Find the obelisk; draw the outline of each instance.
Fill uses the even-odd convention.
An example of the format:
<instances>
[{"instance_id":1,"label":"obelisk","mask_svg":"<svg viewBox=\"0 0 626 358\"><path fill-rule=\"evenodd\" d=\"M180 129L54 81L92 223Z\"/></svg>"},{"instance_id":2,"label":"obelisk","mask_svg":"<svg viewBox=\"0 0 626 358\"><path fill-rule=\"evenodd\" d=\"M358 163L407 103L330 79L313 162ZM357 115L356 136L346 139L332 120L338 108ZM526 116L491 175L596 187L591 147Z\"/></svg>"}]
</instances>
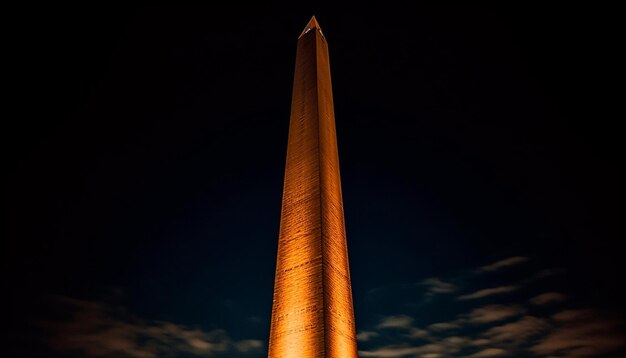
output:
<instances>
[{"instance_id":1,"label":"obelisk","mask_svg":"<svg viewBox=\"0 0 626 358\"><path fill-rule=\"evenodd\" d=\"M357 357L356 338L343 208L327 40L314 16L298 38L283 194L269 346L269 358L305 358L322 357L345 358Z\"/></svg>"}]
</instances>

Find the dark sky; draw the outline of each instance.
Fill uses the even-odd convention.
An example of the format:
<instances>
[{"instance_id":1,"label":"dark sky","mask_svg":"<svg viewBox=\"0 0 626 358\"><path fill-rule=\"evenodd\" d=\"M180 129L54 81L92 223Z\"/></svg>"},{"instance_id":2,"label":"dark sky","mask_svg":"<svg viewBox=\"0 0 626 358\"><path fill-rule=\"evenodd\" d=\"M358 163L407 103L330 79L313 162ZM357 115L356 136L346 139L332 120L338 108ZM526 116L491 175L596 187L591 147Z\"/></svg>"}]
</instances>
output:
<instances>
[{"instance_id":1,"label":"dark sky","mask_svg":"<svg viewBox=\"0 0 626 358\"><path fill-rule=\"evenodd\" d=\"M612 8L471 5L423 5L415 8L229 7L151 3L146 5L33 7L15 12L14 36L9 41L9 109L3 120L4 153L2 269L8 293L9 356L40 357L263 357L267 346L296 43L296 38L314 13L329 42L356 322L361 357L613 357L626 355L624 273L623 132L616 129L623 118L614 111L615 54L620 45Z\"/></svg>"}]
</instances>

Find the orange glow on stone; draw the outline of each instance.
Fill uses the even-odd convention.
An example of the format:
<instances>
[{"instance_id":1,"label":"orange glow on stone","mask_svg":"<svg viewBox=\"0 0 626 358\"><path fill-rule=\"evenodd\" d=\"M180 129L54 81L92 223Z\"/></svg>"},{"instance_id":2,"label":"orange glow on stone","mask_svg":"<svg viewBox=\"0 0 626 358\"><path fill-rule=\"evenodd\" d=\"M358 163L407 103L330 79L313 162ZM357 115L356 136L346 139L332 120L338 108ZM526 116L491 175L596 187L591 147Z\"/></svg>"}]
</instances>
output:
<instances>
[{"instance_id":1,"label":"orange glow on stone","mask_svg":"<svg viewBox=\"0 0 626 358\"><path fill-rule=\"evenodd\" d=\"M316 21L313 17L298 40L282 205L269 348L269 358L357 357L356 338L343 208L329 60L327 43Z\"/></svg>"}]
</instances>

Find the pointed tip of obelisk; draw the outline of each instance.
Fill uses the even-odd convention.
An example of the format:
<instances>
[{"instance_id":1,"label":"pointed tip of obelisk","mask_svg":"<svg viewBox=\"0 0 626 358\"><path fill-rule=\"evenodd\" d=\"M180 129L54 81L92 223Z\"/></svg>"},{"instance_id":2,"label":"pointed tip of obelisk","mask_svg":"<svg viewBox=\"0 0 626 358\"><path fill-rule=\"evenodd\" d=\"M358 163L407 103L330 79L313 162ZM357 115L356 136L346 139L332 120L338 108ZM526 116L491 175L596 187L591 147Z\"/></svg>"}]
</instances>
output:
<instances>
[{"instance_id":1,"label":"pointed tip of obelisk","mask_svg":"<svg viewBox=\"0 0 626 358\"><path fill-rule=\"evenodd\" d=\"M307 23L307 27L312 28L310 29L315 29L320 28L319 24L316 19L317 18L313 15L310 20L308 24Z\"/></svg>"},{"instance_id":2,"label":"pointed tip of obelisk","mask_svg":"<svg viewBox=\"0 0 626 358\"><path fill-rule=\"evenodd\" d=\"M319 30L321 33L321 28L314 15L313 15L304 29L300 35L299 38L303 36L305 34L312 30Z\"/></svg>"}]
</instances>

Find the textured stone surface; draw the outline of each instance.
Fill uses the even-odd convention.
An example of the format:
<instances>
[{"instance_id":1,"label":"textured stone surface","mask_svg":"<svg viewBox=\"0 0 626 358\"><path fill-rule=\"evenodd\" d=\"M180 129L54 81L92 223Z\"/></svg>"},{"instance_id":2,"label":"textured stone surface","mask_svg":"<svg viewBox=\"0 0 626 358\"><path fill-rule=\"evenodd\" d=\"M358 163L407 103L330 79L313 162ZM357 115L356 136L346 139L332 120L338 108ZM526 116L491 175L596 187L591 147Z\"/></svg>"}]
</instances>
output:
<instances>
[{"instance_id":1,"label":"textured stone surface","mask_svg":"<svg viewBox=\"0 0 626 358\"><path fill-rule=\"evenodd\" d=\"M302 33L298 40L283 196L269 348L269 358L282 358L336 357L341 358L357 357L356 340L344 220L328 50L326 40L314 17Z\"/></svg>"}]
</instances>

